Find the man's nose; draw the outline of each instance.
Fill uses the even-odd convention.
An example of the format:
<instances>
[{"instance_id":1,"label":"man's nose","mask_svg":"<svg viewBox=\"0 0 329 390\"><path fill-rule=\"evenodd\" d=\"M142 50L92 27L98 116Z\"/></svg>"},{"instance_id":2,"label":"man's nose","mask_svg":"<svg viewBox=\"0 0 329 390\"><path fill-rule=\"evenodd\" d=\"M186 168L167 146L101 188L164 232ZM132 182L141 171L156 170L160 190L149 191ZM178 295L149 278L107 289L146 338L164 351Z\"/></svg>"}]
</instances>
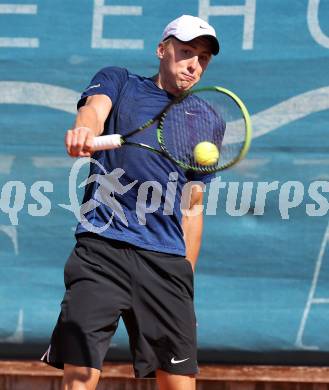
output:
<instances>
[{"instance_id":1,"label":"man's nose","mask_svg":"<svg viewBox=\"0 0 329 390\"><path fill-rule=\"evenodd\" d=\"M194 57L190 58L189 65L189 71L191 71L192 69L193 73L196 69L198 65L198 56L192 56Z\"/></svg>"}]
</instances>

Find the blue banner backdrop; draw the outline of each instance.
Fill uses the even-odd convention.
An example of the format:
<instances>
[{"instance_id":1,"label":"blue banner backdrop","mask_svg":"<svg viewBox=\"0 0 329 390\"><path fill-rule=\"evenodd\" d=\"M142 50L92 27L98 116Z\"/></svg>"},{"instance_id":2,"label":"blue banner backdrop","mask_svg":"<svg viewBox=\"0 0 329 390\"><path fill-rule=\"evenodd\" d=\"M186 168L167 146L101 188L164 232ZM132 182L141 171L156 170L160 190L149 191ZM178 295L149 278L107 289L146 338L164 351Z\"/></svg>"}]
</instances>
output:
<instances>
[{"instance_id":1,"label":"blue banner backdrop","mask_svg":"<svg viewBox=\"0 0 329 390\"><path fill-rule=\"evenodd\" d=\"M254 138L248 158L236 168L223 173L217 182L218 188L209 188L205 197L207 205L203 245L196 274L196 303L200 360L243 362L328 364L329 342L327 331L329 320L329 227L328 223L329 157L328 125L329 119L329 2L324 0L267 1L247 0L152 1L140 0L26 0L0 2L0 315L0 356L36 356L47 343L59 311L59 304L63 295L63 267L74 243L75 216L66 205L70 204L68 179L74 160L67 157L63 142L65 131L72 125L77 98L96 71L107 65L121 66L145 76L156 74L158 64L155 51L164 27L170 20L183 14L198 15L215 26L221 41L221 54L214 59L202 81L202 85L220 85L235 91L246 103L252 115ZM121 325L108 354L113 357L129 357L126 332Z\"/></svg>"}]
</instances>

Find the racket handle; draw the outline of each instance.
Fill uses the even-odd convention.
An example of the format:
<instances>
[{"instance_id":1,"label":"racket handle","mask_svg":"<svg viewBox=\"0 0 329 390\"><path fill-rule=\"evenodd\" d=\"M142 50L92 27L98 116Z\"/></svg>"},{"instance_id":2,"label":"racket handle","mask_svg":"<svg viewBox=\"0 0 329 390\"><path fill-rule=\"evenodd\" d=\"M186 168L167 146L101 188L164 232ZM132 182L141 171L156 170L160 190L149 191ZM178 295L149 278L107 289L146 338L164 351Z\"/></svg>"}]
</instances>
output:
<instances>
[{"instance_id":1,"label":"racket handle","mask_svg":"<svg viewBox=\"0 0 329 390\"><path fill-rule=\"evenodd\" d=\"M115 149L121 147L122 144L121 139L121 135L119 134L114 134L110 135L100 136L94 138L93 143L93 149L94 151L105 150L110 150Z\"/></svg>"}]
</instances>

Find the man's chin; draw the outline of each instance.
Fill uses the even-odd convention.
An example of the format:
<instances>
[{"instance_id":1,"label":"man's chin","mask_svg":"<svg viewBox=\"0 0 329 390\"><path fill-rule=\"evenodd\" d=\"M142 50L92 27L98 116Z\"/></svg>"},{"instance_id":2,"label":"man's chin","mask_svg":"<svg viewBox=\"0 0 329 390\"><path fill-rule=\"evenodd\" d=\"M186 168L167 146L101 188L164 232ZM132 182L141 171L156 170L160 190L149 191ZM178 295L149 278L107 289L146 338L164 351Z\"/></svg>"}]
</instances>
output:
<instances>
[{"instance_id":1,"label":"man's chin","mask_svg":"<svg viewBox=\"0 0 329 390\"><path fill-rule=\"evenodd\" d=\"M186 82L184 81L177 84L177 86L180 92L184 92L189 90L198 82Z\"/></svg>"}]
</instances>

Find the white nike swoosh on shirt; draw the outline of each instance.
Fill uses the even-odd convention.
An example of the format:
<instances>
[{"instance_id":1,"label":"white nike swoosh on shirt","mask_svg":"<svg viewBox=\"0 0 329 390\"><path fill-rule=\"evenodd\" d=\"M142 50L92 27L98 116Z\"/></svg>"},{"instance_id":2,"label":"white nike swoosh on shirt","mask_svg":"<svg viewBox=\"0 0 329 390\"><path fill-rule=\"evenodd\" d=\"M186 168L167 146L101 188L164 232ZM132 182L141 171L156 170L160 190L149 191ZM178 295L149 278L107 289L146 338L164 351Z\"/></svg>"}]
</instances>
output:
<instances>
[{"instance_id":1,"label":"white nike swoosh on shirt","mask_svg":"<svg viewBox=\"0 0 329 390\"><path fill-rule=\"evenodd\" d=\"M178 364L186 361L190 359L188 358L181 360L175 360L175 358L174 356L171 360L171 363L174 364Z\"/></svg>"},{"instance_id":2,"label":"white nike swoosh on shirt","mask_svg":"<svg viewBox=\"0 0 329 390\"><path fill-rule=\"evenodd\" d=\"M101 86L100 82L99 84L93 85L88 87L86 90L87 91L91 89L100 87Z\"/></svg>"}]
</instances>

